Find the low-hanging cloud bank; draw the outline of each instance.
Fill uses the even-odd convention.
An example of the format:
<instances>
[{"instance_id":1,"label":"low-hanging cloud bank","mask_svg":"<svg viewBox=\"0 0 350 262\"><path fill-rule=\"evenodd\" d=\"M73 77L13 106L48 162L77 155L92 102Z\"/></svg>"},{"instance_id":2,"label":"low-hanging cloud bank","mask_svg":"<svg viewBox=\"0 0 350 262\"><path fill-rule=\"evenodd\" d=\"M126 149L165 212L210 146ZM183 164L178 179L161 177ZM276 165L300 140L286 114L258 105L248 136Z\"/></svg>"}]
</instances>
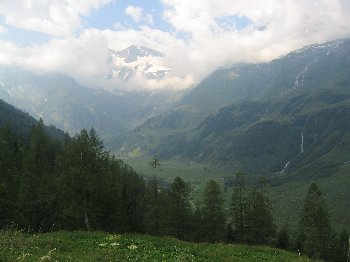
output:
<instances>
[{"instance_id":1,"label":"low-hanging cloud bank","mask_svg":"<svg viewBox=\"0 0 350 262\"><path fill-rule=\"evenodd\" d=\"M6 33L8 26L21 28L47 34L51 38L46 42L32 46L22 47L13 42L0 40L0 64L17 64L33 70L64 73L85 84L96 86L106 85L120 87L126 85L120 81L108 79L104 76L109 75L113 66L109 54L109 49L120 50L133 44L142 45L166 53L164 63L172 69L172 78L158 82L143 82L139 79L130 82L133 88L185 87L197 82L217 68L243 62L254 63L268 61L308 44L340 38L350 37L350 2L346 0L321 0L317 1L303 0L290 1L286 0L238 0L234 1L214 0L204 0L200 2L193 0L162 0L163 8L161 15L168 25L169 30L159 30L156 25L149 27L150 23L141 24L136 27L126 26L101 30L84 25L84 17L88 17L92 11L116 1L110 0L69 0L61 1L29 0L25 1L13 0L0 1L0 14L5 17L5 23L1 27L0 35ZM127 12L138 21L144 21L150 16L145 9L134 7ZM120 22L116 16L116 23Z\"/></svg>"}]
</instances>

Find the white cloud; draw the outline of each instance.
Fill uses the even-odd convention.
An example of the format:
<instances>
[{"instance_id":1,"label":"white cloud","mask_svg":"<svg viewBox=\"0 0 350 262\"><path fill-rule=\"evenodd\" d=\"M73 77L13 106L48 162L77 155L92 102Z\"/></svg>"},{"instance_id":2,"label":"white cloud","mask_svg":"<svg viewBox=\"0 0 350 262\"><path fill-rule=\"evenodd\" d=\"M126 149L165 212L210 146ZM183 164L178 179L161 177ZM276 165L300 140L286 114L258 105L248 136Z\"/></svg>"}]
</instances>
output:
<instances>
[{"instance_id":1,"label":"white cloud","mask_svg":"<svg viewBox=\"0 0 350 262\"><path fill-rule=\"evenodd\" d=\"M142 18L142 14L143 10L139 7L129 6L125 9L125 13L130 16L131 16L134 21L136 22L140 22Z\"/></svg>"},{"instance_id":2,"label":"white cloud","mask_svg":"<svg viewBox=\"0 0 350 262\"><path fill-rule=\"evenodd\" d=\"M148 24L150 25L154 25L153 16L151 14L147 14L145 17L144 21Z\"/></svg>"},{"instance_id":3,"label":"white cloud","mask_svg":"<svg viewBox=\"0 0 350 262\"><path fill-rule=\"evenodd\" d=\"M0 64L14 64L17 56L18 56L19 51L17 47L14 43L3 41L0 40L0 51L1 49L0 56Z\"/></svg>"},{"instance_id":4,"label":"white cloud","mask_svg":"<svg viewBox=\"0 0 350 262\"><path fill-rule=\"evenodd\" d=\"M0 25L0 34L8 32L7 31L7 30L4 26Z\"/></svg>"},{"instance_id":5,"label":"white cloud","mask_svg":"<svg viewBox=\"0 0 350 262\"><path fill-rule=\"evenodd\" d=\"M15 64L39 72L58 72L73 77L81 83L91 86L97 83L93 79L98 79L110 74L111 64L111 60L108 47L105 38L90 30L86 30L77 38L54 39L44 44L31 47L20 47L8 42L0 42L0 49L5 51L0 54L0 63L5 64Z\"/></svg>"},{"instance_id":6,"label":"white cloud","mask_svg":"<svg viewBox=\"0 0 350 262\"><path fill-rule=\"evenodd\" d=\"M55 36L62 36L58 39L52 39L47 43L29 48L20 48L9 42L0 42L0 63L14 63L38 70L49 70L68 74L84 84L93 85L121 86L125 84L115 80L97 80L110 72L112 66L107 49L121 50L133 44L145 46L166 53L165 64L171 68L173 77L165 81L146 81L138 76L131 83L132 87L159 88L165 86L185 86L199 81L216 68L242 62L264 62L311 43L346 37L350 37L350 0L320 0L316 2L308 0L249 0L237 0L233 1L221 0L202 0L199 5L197 0L163 0L164 6L163 18L173 27L173 31L167 32L143 25L136 29L116 23L114 28L106 30L86 29L74 36L73 32L83 24L81 17L89 14L93 8L97 8L113 0L76 0L54 1L34 0L30 1L9 0L0 2L0 13L5 15L7 23L23 27L42 32L46 31ZM217 21L226 16L243 17L252 22L239 31L235 26L225 25L224 29ZM137 21L151 25L154 17L143 15L143 10L130 6L125 11Z\"/></svg>"},{"instance_id":7,"label":"white cloud","mask_svg":"<svg viewBox=\"0 0 350 262\"><path fill-rule=\"evenodd\" d=\"M113 26L113 30L114 29L118 31L122 31L127 29L127 27L121 23L117 22L119 23L115 23Z\"/></svg>"},{"instance_id":8,"label":"white cloud","mask_svg":"<svg viewBox=\"0 0 350 262\"><path fill-rule=\"evenodd\" d=\"M12 26L34 31L45 33L54 36L69 36L77 30L82 27L83 23L81 16L88 16L93 9L97 9L106 4L116 0L24 0L2 0L0 3L0 14L5 16L5 23Z\"/></svg>"},{"instance_id":9,"label":"white cloud","mask_svg":"<svg viewBox=\"0 0 350 262\"><path fill-rule=\"evenodd\" d=\"M190 36L187 46L186 61L183 65L183 70L191 70L199 79L212 70L218 67L240 62L256 62L267 61L307 44L326 41L332 39L350 36L350 8L347 0L321 0L316 2L307 0L290 1L286 0L253 0L249 1L241 0L230 1L222 0L203 0L200 5L196 0L163 0L165 7L163 14L164 18L171 24L176 32L185 33ZM242 30L226 30L216 23L216 19L225 16L232 16L245 17L253 23Z\"/></svg>"}]
</instances>

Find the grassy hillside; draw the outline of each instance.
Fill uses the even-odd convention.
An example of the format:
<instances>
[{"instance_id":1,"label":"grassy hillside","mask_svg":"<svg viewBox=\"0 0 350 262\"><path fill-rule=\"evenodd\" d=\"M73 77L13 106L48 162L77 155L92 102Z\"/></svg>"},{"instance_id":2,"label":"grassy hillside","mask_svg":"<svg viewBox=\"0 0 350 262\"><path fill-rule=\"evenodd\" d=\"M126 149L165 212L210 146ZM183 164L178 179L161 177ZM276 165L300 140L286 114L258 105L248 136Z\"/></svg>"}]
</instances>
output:
<instances>
[{"instance_id":1,"label":"grassy hillside","mask_svg":"<svg viewBox=\"0 0 350 262\"><path fill-rule=\"evenodd\" d=\"M287 223L295 227L299 222L300 217L299 216L308 188L312 182L316 182L320 187L326 200L330 212L332 225L338 232L345 228L350 231L350 216L349 195L348 190L350 187L350 164L344 166L331 176L322 177L322 178L291 182L276 186L269 187L268 191L270 200L271 200L273 207L274 215L277 224L282 225Z\"/></svg>"},{"instance_id":2,"label":"grassy hillside","mask_svg":"<svg viewBox=\"0 0 350 262\"><path fill-rule=\"evenodd\" d=\"M59 232L43 234L26 234L15 231L0 231L0 261L113 261L237 261L235 262L244 261L286 261L312 261L304 257L300 257L296 254L280 250L267 247L257 247L238 245L212 244L198 244L190 243L167 237L153 237L142 235L114 235L97 232L96 233L76 232Z\"/></svg>"}]
</instances>

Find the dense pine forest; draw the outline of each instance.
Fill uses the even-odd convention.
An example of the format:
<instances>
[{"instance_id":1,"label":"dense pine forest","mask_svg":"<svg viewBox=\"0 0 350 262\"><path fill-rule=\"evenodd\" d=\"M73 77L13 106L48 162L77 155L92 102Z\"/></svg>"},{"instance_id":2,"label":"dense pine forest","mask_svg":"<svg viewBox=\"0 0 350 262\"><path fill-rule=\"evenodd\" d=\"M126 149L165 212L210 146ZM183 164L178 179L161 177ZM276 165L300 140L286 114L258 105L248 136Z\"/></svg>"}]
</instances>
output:
<instances>
[{"instance_id":1,"label":"dense pine forest","mask_svg":"<svg viewBox=\"0 0 350 262\"><path fill-rule=\"evenodd\" d=\"M305 199L298 228L291 228L287 225L277 229L274 223L271 204L266 195L266 180L262 178L257 185L248 184L247 174L240 172L236 174L236 180L230 203L225 205L224 195L221 184L213 180L208 181L200 201L191 197L191 186L178 177L169 185L159 182L161 163L156 155L150 162L155 174L150 178L140 176L129 166L105 149L102 141L92 127L89 131L84 129L73 137L52 135L41 120L34 123L27 134L19 132L9 125L0 127L0 225L2 229L11 228L28 230L30 232L45 232L63 230L80 230L122 233L126 232L173 236L180 239L197 242L214 242L241 243L253 245L267 245L302 253L314 258L319 258L329 261L346 261L349 247L348 243L349 235L345 230L337 234L332 229L327 205L317 184L311 185Z\"/></svg>"}]
</instances>

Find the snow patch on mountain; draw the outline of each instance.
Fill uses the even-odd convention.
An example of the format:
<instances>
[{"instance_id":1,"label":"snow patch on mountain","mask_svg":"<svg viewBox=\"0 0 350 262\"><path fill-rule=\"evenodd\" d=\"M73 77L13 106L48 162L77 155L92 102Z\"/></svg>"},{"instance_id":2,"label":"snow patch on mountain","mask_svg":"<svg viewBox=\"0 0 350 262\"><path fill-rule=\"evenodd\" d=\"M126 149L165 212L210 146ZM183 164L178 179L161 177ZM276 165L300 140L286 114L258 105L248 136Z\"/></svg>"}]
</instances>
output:
<instances>
[{"instance_id":1,"label":"snow patch on mountain","mask_svg":"<svg viewBox=\"0 0 350 262\"><path fill-rule=\"evenodd\" d=\"M291 53L301 53L305 52L305 51L310 49L312 50L323 49L329 54L328 52L333 49L337 49L340 45L344 43L344 41L342 40L335 40L330 42L321 44L311 44L304 47L300 49L293 52Z\"/></svg>"},{"instance_id":2,"label":"snow patch on mountain","mask_svg":"<svg viewBox=\"0 0 350 262\"><path fill-rule=\"evenodd\" d=\"M170 75L170 68L164 65L164 59L165 55L157 51L141 46L136 46L134 45L118 52L111 50L111 54L114 67L112 73L113 77L125 81L127 81L136 75L141 75L147 79L162 80L166 78Z\"/></svg>"}]
</instances>

